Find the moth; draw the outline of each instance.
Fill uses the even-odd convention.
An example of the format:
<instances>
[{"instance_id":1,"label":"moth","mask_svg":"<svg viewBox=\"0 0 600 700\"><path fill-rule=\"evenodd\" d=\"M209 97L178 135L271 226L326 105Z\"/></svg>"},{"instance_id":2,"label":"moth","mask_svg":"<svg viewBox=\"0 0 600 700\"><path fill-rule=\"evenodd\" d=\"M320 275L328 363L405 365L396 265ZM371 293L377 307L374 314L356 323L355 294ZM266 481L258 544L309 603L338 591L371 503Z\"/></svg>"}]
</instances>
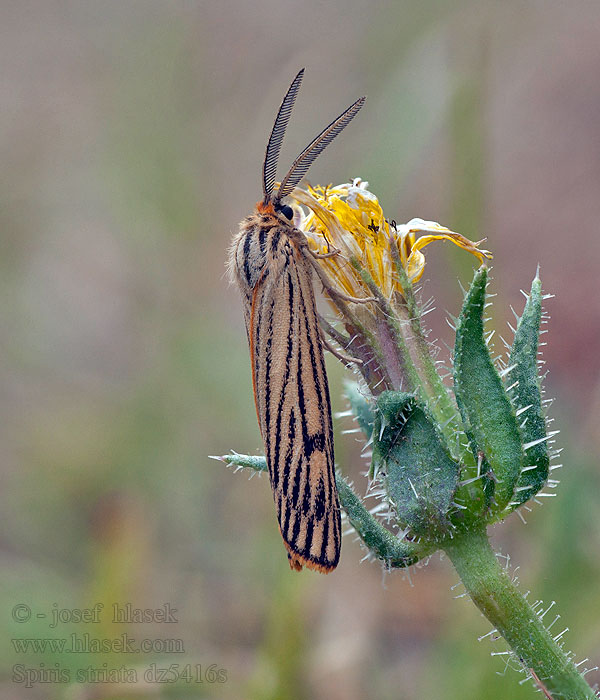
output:
<instances>
[{"instance_id":1,"label":"moth","mask_svg":"<svg viewBox=\"0 0 600 700\"><path fill-rule=\"evenodd\" d=\"M313 255L303 233L294 226L294 210L283 201L302 179L315 159L352 120L364 103L364 97L356 101L321 132L296 158L276 190L275 179L281 144L304 73L302 68L293 80L279 108L267 145L262 171L263 199L257 203L255 211L242 221L229 251L229 269L241 292L250 353L253 389L260 431L262 436L280 532L287 550L290 568L300 571L303 566L324 573L332 571L338 564L341 545L341 519L335 479L331 409L321 336L312 283Z\"/></svg>"}]
</instances>

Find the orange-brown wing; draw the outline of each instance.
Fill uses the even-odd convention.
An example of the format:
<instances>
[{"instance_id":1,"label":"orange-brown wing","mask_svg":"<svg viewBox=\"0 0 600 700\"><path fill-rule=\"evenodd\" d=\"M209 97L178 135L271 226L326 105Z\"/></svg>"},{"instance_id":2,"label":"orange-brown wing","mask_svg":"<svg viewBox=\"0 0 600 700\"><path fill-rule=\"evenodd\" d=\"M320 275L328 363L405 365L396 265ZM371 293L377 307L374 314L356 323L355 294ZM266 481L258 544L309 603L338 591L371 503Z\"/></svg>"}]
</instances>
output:
<instances>
[{"instance_id":1,"label":"orange-brown wing","mask_svg":"<svg viewBox=\"0 0 600 700\"><path fill-rule=\"evenodd\" d=\"M272 257L253 290L248 328L255 399L280 529L292 568L299 570L304 566L327 573L335 568L339 560L341 537L340 511L335 483L331 407L309 264L293 242L285 235L280 235L272 250Z\"/></svg>"}]
</instances>

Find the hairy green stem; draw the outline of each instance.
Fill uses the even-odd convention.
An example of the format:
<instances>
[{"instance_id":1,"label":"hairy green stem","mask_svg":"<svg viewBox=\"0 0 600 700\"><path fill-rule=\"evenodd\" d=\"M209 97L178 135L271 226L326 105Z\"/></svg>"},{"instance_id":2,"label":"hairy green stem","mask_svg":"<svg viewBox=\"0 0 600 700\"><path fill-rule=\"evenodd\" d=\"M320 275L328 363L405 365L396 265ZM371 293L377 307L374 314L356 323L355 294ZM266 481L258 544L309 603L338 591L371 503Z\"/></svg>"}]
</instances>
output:
<instances>
[{"instance_id":1,"label":"hairy green stem","mask_svg":"<svg viewBox=\"0 0 600 700\"><path fill-rule=\"evenodd\" d=\"M565 652L545 627L543 622L520 592L500 564L490 544L485 529L465 532L443 543L442 547L452 562L473 602L508 643L515 655L529 672L533 670L536 683L541 683L554 700L597 700L597 697Z\"/></svg>"},{"instance_id":2,"label":"hairy green stem","mask_svg":"<svg viewBox=\"0 0 600 700\"><path fill-rule=\"evenodd\" d=\"M391 253L400 285L403 291L401 297L402 301L394 306L396 310L409 325L413 335L412 344L415 355L414 359L421 368L421 375L426 389L425 396L431 411L438 419L443 433L446 437L449 448L454 452L453 441L456 432L462 429L456 407L435 365L431 352L431 347L424 333L421 309L415 297L413 286L402 263L397 241L393 235L389 239Z\"/></svg>"},{"instance_id":3,"label":"hairy green stem","mask_svg":"<svg viewBox=\"0 0 600 700\"><path fill-rule=\"evenodd\" d=\"M421 380L410 358L410 354L396 317L387 300L375 283L368 270L364 269L357 257L352 256L349 261L377 301L381 314L377 321L379 346L385 358L384 366L391 376L392 384L391 389L400 390L421 391ZM376 387L371 387L375 394L379 393Z\"/></svg>"}]
</instances>

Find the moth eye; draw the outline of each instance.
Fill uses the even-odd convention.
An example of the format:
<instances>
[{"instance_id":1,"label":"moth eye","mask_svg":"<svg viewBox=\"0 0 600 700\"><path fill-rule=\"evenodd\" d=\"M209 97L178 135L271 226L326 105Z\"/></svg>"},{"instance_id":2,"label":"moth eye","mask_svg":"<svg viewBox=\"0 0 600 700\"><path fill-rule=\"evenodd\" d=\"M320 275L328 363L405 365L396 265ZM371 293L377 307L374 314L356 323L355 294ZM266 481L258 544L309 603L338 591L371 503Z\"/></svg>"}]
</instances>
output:
<instances>
[{"instance_id":1,"label":"moth eye","mask_svg":"<svg viewBox=\"0 0 600 700\"><path fill-rule=\"evenodd\" d=\"M286 218L291 221L293 220L294 214L293 210L290 206L286 205L284 205L279 209L279 213L280 213Z\"/></svg>"}]
</instances>

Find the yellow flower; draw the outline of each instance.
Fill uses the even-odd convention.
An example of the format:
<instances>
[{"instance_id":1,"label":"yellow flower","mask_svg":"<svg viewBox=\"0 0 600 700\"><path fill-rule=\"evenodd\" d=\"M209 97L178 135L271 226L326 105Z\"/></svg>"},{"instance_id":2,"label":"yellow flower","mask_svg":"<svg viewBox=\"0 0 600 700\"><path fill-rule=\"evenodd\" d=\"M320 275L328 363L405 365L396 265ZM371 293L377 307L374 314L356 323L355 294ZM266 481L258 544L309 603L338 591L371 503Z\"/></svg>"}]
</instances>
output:
<instances>
[{"instance_id":1,"label":"yellow flower","mask_svg":"<svg viewBox=\"0 0 600 700\"><path fill-rule=\"evenodd\" d=\"M433 241L448 240L477 257L480 262L492 257L489 252L478 247L482 241L475 243L435 222L413 219L404 225L397 225L385 218L377 197L368 190L368 183L357 178L353 182L334 186L309 186L307 191L295 189L291 195L296 201L309 209L308 215L296 208L296 224L305 234L313 251L324 254L337 249L341 254L325 258L320 261L325 270L344 292L353 296L364 296L369 293L356 270L350 261L357 261L359 265L368 271L377 286L388 300L396 292L402 293L402 287L394 271L395 246L409 282L416 282L421 278L426 264L422 249Z\"/></svg>"}]
</instances>

